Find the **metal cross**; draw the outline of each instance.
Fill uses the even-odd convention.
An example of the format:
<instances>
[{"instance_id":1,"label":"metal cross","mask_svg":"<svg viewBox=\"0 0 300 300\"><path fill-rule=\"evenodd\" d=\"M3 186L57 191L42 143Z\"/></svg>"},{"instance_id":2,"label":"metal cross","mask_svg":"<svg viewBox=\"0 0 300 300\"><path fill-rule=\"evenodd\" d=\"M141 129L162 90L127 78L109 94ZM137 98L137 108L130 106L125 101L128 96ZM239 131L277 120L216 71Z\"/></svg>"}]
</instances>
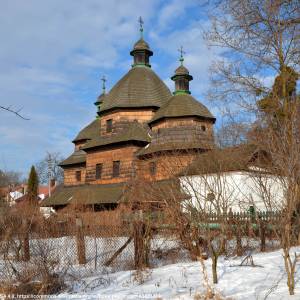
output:
<instances>
[{"instance_id":1,"label":"metal cross","mask_svg":"<svg viewBox=\"0 0 300 300\"><path fill-rule=\"evenodd\" d=\"M144 22L141 16L140 16L138 20L138 21L140 25L140 29L141 37L143 36L143 26Z\"/></svg>"},{"instance_id":2,"label":"metal cross","mask_svg":"<svg viewBox=\"0 0 300 300\"><path fill-rule=\"evenodd\" d=\"M103 75L101 79L102 83L102 85L103 95L105 92L105 83L107 80L105 76Z\"/></svg>"},{"instance_id":3,"label":"metal cross","mask_svg":"<svg viewBox=\"0 0 300 300\"><path fill-rule=\"evenodd\" d=\"M180 50L179 48L178 50L180 54L180 59L179 60L181 63L182 66L184 60L183 55L184 53L185 55L185 51L183 51L183 46L180 46Z\"/></svg>"}]
</instances>

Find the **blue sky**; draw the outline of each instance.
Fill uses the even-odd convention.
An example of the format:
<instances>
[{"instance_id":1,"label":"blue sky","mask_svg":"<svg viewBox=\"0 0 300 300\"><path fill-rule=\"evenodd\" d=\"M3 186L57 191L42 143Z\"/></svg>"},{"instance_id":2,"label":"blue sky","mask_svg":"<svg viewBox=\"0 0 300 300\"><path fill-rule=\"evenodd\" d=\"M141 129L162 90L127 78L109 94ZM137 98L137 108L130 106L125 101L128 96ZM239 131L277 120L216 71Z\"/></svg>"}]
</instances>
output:
<instances>
[{"instance_id":1,"label":"blue sky","mask_svg":"<svg viewBox=\"0 0 300 300\"><path fill-rule=\"evenodd\" d=\"M215 115L218 110L205 100L209 75L208 68L216 55L212 49L208 49L202 37L203 30L209 26L206 13L201 0L172 0L166 1L152 0L148 1L130 0L84 0L42 0L0 0L1 7L0 16L0 35L2 43L0 49L0 105L5 106L9 105L16 109L22 108L22 113L31 120L24 121L4 111L0 111L0 169L21 171L25 176L31 165L43 158L47 151L61 152L62 156L68 156L73 150L72 140L81 128L95 118L96 109L93 104L101 89L100 78L104 75L108 78L107 85L108 91L131 67L132 58L129 53L134 43L139 37L138 17L142 16L144 23L145 40L149 43L154 55L151 59L152 68L173 91L173 82L169 79L178 64L178 49L182 44L186 52L185 63L194 79L191 83L192 94L199 100L205 103Z\"/></svg>"}]
</instances>

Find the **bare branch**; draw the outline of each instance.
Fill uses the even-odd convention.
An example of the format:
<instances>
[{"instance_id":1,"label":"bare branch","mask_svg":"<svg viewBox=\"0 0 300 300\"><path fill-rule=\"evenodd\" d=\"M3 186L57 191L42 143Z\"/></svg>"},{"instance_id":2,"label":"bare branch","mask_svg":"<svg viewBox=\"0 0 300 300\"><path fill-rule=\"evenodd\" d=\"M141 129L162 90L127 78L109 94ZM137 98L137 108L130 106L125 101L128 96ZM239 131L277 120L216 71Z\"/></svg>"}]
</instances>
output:
<instances>
[{"instance_id":1,"label":"bare branch","mask_svg":"<svg viewBox=\"0 0 300 300\"><path fill-rule=\"evenodd\" d=\"M5 107L1 105L0 104L0 109L5 110L16 115L18 117L24 120L30 120L30 119L25 117L20 113L22 109L23 108L16 110L12 109L11 106Z\"/></svg>"}]
</instances>

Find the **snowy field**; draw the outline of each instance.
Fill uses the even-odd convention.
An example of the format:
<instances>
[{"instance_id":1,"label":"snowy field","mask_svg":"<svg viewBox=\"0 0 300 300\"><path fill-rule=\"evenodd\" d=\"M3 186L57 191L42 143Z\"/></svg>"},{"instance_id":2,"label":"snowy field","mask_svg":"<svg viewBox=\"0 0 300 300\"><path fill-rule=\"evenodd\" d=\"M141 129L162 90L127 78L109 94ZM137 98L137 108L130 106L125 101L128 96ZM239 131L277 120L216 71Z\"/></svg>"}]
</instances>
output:
<instances>
[{"instance_id":1,"label":"snowy field","mask_svg":"<svg viewBox=\"0 0 300 300\"><path fill-rule=\"evenodd\" d=\"M201 295L206 291L206 287L200 263L190 261L186 252L182 248L178 242L169 236L167 239L157 235L151 244L150 264L154 267L143 272L141 276L137 276L136 271L131 271L133 256L133 246L131 242L115 261L114 266L104 268L103 264L127 239L126 237L110 238L97 238L85 237L87 264L79 266L77 261L75 240L71 237L57 238L42 240L31 240L31 246L34 250L38 245L42 245L42 249L46 250L48 256L58 259L60 268L64 269L64 265L68 265L66 280L67 287L61 294L50 297L54 299L114 299L196 299L195 295ZM244 257L220 257L218 265L218 271L219 283L213 286L215 292L229 299L300 299L300 275L299 266L297 266L295 296L289 297L286 282L286 276L281 251L276 251L264 253L258 253L259 241L252 239L243 240L243 246L249 253L253 253L253 257L256 267L244 266L239 266ZM211 270L211 260L204 261L210 282L212 281ZM277 241L267 241L267 249L278 247ZM235 246L234 241L230 241L228 250L234 253ZM0 260L1 277L5 277L3 261ZM33 252L29 264L35 264L35 253ZM300 247L293 249L291 253L295 252L300 253ZM181 255L176 255L179 250Z\"/></svg>"},{"instance_id":2,"label":"snowy field","mask_svg":"<svg viewBox=\"0 0 300 300\"><path fill-rule=\"evenodd\" d=\"M137 280L134 271L126 271L84 278L77 282L75 282L68 292L57 295L57 299L195 299L195 295L200 294L205 290L205 286L199 261L167 265L144 272L142 280ZM283 259L280 251L276 251L265 253L258 253L253 255L254 261L257 267L238 266L243 258L235 257L228 259L220 258L220 262L218 267L219 283L213 286L215 291L228 299L300 299L300 276L299 267L297 267L295 296L289 296L286 283L286 278ZM211 261L208 260L204 262L211 282ZM295 248L293 251L299 252L300 248Z\"/></svg>"}]
</instances>

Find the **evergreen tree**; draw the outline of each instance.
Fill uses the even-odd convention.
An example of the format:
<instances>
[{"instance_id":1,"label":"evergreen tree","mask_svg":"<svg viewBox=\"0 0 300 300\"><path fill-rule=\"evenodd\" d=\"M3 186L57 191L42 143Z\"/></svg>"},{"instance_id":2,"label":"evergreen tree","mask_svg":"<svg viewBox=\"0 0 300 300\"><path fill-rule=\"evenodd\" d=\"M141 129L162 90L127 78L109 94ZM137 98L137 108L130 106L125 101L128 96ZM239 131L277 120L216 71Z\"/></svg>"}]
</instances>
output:
<instances>
[{"instance_id":1,"label":"evergreen tree","mask_svg":"<svg viewBox=\"0 0 300 300\"><path fill-rule=\"evenodd\" d=\"M32 166L30 172L28 180L28 185L27 189L28 193L28 198L31 204L32 203L36 203L37 201L38 193L39 179L36 171L34 166Z\"/></svg>"},{"instance_id":2,"label":"evergreen tree","mask_svg":"<svg viewBox=\"0 0 300 300\"><path fill-rule=\"evenodd\" d=\"M285 118L289 118L290 104L294 104L295 101L299 100L296 93L297 81L299 78L299 74L292 68L288 66L283 66L280 71L280 73L275 79L270 93L259 101L257 103L259 110L271 121L272 125L276 127L280 125Z\"/></svg>"}]
</instances>

